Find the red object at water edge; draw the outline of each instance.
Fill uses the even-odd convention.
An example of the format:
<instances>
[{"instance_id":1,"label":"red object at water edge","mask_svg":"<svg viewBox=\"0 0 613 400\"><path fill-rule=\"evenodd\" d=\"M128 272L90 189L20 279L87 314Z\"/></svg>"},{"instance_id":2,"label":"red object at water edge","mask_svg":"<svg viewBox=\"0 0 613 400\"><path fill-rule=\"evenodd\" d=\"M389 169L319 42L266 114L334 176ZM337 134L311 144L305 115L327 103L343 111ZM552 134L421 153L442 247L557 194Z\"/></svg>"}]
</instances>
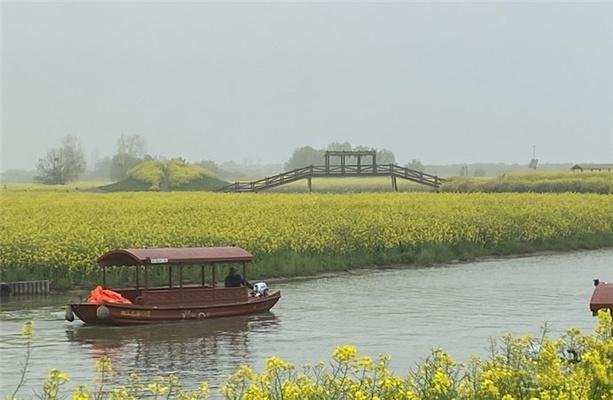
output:
<instances>
[{"instance_id":1,"label":"red object at water edge","mask_svg":"<svg viewBox=\"0 0 613 400\"><path fill-rule=\"evenodd\" d=\"M594 279L594 286L595 286L590 302L590 310L592 311L593 315L597 315L599 309L609 309L613 315L613 283L601 282L597 279Z\"/></svg>"}]
</instances>

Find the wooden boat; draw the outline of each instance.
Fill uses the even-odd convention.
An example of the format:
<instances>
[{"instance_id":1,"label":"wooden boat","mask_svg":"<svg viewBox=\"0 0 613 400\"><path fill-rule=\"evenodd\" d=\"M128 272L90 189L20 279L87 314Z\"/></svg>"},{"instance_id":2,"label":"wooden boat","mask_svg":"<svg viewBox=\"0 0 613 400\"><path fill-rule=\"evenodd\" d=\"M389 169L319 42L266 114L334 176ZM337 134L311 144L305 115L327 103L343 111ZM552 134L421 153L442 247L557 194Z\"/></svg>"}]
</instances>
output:
<instances>
[{"instance_id":1,"label":"wooden boat","mask_svg":"<svg viewBox=\"0 0 613 400\"><path fill-rule=\"evenodd\" d=\"M104 301L95 303L87 302L70 304L67 309L66 320L74 320L73 314L87 324L116 325L128 325L204 319L261 313L270 310L280 298L280 292L266 293L252 293L245 287L217 287L215 277L217 264L242 263L243 278L246 273L246 264L252 261L253 255L240 247L203 247L199 248L166 248L122 249L112 250L99 257L97 261L103 272L103 286L106 287L106 271L108 267L134 266L136 287L128 289L112 289L130 302L128 304ZM164 267L168 267L168 286L161 288L149 288L148 283L149 269ZM183 286L183 268L195 265L201 267L201 284L197 286ZM207 267L211 269L211 286L205 284L205 271ZM178 286L173 286L173 271L177 267L179 278ZM143 288L139 286L141 271L144 276Z\"/></svg>"},{"instance_id":2,"label":"wooden boat","mask_svg":"<svg viewBox=\"0 0 613 400\"><path fill-rule=\"evenodd\" d=\"M599 309L609 309L610 312L613 313L613 283L600 282L598 279L594 279L594 284L595 288L590 301L590 310L592 311L593 315L597 315Z\"/></svg>"}]
</instances>

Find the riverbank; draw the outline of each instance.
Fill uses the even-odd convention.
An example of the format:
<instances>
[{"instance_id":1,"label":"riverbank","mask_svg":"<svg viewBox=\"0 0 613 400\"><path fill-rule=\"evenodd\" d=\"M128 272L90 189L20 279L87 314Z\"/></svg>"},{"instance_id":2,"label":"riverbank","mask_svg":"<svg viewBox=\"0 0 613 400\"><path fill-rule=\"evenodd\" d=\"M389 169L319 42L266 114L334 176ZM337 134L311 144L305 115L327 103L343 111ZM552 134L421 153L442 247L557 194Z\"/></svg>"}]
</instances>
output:
<instances>
[{"instance_id":1,"label":"riverbank","mask_svg":"<svg viewBox=\"0 0 613 400\"><path fill-rule=\"evenodd\" d=\"M369 270L419 268L499 259L558 254L582 250L589 250L613 247L613 235L585 235L581 237L528 243L515 242L501 243L495 247L482 247L467 243L457 246L430 245L417 248L393 249L377 253L367 253L361 252L343 255L317 254L312 255L287 252L257 257L247 272L249 280L265 280L269 282L282 282L335 276L344 272L357 272ZM87 273L83 272L63 274L53 282L53 291L65 292L72 290L88 290L100 283L101 276L100 271L92 270ZM109 288L133 285L133 273L130 268L107 269L107 281ZM167 281L167 273L165 267L151 273L149 278L152 285L164 285ZM183 277L186 283L199 283L201 279L199 268L191 269L187 267L184 272Z\"/></svg>"},{"instance_id":2,"label":"riverbank","mask_svg":"<svg viewBox=\"0 0 613 400\"><path fill-rule=\"evenodd\" d=\"M557 256L572 253L579 253L585 251L611 249L613 248L613 244L609 244L602 246L552 250L554 249L536 250L522 253L500 254L485 254L463 259L458 258L445 261L423 264L392 263L390 264L375 264L362 266L358 266L313 274L285 276L280 276L269 278L265 276L255 276L255 278L265 279L268 283L285 283L337 277L345 275L354 275L367 274L373 272L387 270L417 269L424 268L441 268L458 265L486 262L519 259L530 257Z\"/></svg>"},{"instance_id":3,"label":"riverbank","mask_svg":"<svg viewBox=\"0 0 613 400\"><path fill-rule=\"evenodd\" d=\"M271 282L293 280L302 278L307 279L323 276L333 276L342 271L421 267L432 267L445 264L453 264L520 257L528 255L534 256L613 247L613 234L609 235L583 235L579 237L535 242L505 242L493 247L483 247L470 243L466 243L456 246L428 245L417 248L393 249L384 252L374 253L361 252L344 256L340 255L314 255L310 257L306 255L284 253L261 259L256 259L249 275L254 279L266 279Z\"/></svg>"}]
</instances>

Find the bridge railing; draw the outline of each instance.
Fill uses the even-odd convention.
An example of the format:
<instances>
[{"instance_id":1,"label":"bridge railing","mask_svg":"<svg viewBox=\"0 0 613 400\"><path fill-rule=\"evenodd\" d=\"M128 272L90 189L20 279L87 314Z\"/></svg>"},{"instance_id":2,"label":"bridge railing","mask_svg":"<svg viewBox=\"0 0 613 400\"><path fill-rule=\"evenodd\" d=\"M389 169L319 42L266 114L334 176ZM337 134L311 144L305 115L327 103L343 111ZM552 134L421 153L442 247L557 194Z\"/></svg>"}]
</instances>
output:
<instances>
[{"instance_id":1,"label":"bridge railing","mask_svg":"<svg viewBox=\"0 0 613 400\"><path fill-rule=\"evenodd\" d=\"M284 172L257 180L248 182L242 182L238 181L220 189L220 191L247 192L258 191L293 182L300 179L315 177L356 176L395 176L434 187L438 187L444 180L437 176L393 164L368 164L364 165L356 164L331 164L327 165L313 165Z\"/></svg>"}]
</instances>

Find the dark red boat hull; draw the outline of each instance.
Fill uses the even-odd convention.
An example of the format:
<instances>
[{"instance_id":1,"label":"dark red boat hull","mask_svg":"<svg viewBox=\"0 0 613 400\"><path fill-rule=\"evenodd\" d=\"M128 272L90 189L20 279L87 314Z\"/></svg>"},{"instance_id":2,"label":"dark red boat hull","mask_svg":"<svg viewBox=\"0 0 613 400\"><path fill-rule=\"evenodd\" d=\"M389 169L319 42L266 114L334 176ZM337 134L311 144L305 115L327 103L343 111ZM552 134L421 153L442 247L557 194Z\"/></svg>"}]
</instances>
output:
<instances>
[{"instance_id":1,"label":"dark red boat hull","mask_svg":"<svg viewBox=\"0 0 613 400\"><path fill-rule=\"evenodd\" d=\"M278 291L266 296L256 297L249 297L241 301L229 302L218 304L179 304L157 305L149 304L145 305L108 303L99 304L79 303L70 305L72 312L80 319L87 324L110 325L133 325L183 321L262 313L270 310L280 298L280 292ZM100 307L107 308L100 311Z\"/></svg>"}]
</instances>

